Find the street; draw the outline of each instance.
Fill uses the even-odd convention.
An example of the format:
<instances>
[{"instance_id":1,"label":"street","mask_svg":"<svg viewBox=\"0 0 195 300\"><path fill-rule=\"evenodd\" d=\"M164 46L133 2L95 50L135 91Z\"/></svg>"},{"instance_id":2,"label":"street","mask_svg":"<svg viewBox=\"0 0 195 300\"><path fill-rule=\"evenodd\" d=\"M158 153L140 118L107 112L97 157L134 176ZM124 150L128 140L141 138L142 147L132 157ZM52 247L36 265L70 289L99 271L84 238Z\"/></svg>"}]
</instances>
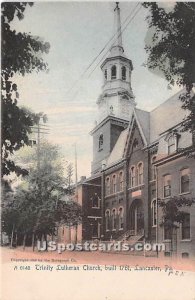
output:
<instances>
[{"instance_id":1,"label":"street","mask_svg":"<svg viewBox=\"0 0 195 300\"><path fill-rule=\"evenodd\" d=\"M3 263L14 261L22 262L23 261L29 261L34 262L39 259L52 263L61 263L74 264L111 265L118 265L116 266L125 265L133 267L137 265L144 266L152 266L154 265L163 268L167 265L171 266L173 269L195 271L195 259L183 259L175 258L175 259L160 257L159 258L153 257L147 257L134 255L114 253L104 253L97 251L91 252L81 251L83 252L75 251L66 251L59 255L57 252L39 252L35 251L33 252L31 247L26 247L24 252L21 246L16 249L11 249L7 247L1 247L2 259Z\"/></svg>"}]
</instances>

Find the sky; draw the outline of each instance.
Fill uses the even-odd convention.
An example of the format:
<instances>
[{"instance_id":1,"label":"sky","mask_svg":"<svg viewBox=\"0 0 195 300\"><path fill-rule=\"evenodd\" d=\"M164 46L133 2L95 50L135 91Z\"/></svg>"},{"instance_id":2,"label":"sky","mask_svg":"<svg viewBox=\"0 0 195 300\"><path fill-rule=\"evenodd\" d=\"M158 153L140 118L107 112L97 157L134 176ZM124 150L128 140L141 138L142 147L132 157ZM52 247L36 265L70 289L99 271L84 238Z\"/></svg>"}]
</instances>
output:
<instances>
[{"instance_id":1,"label":"sky","mask_svg":"<svg viewBox=\"0 0 195 300\"><path fill-rule=\"evenodd\" d=\"M50 51L44 58L49 67L49 72L32 73L24 76L15 76L20 96L19 105L28 107L36 112L43 112L47 114L50 131L47 137L50 142L58 144L64 159L74 163L74 144L77 144L78 170L78 177L90 175L92 156L92 137L88 134L93 128L95 123L97 110L96 101L100 93L103 82L103 76L98 63L109 48L106 49L85 75L81 77L83 73L113 35L114 14L115 2L42 2L36 1L33 7L27 7L24 18L21 22L15 18L11 25L16 31L26 32L32 35L41 37L41 39L50 43ZM147 23L145 19L148 11L142 7L132 21L123 32L123 44L127 57L132 60L134 69L132 73L132 87L138 108L150 111L178 91L176 87L171 90L167 88L167 82L162 78L152 73L143 65L147 59L147 55L144 49L147 30ZM137 2L120 2L122 24L137 4ZM171 2L162 4L169 8Z\"/></svg>"}]
</instances>

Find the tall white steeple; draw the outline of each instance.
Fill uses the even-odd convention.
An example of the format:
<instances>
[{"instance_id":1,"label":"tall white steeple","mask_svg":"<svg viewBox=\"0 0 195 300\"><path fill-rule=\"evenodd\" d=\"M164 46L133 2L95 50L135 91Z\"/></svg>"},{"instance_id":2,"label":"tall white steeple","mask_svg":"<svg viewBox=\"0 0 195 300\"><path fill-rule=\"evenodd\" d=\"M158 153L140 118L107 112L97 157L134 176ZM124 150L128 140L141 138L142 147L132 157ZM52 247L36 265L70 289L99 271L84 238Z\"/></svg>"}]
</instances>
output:
<instances>
[{"instance_id":1,"label":"tall white steeple","mask_svg":"<svg viewBox=\"0 0 195 300\"><path fill-rule=\"evenodd\" d=\"M116 6L114 10L114 41L110 49L110 52L108 56L104 61L101 66L101 71L102 69L104 83L102 88L102 92L97 101L98 107L98 123L99 123L108 116L111 115L124 120L129 120L132 113L133 108L135 105L134 96L131 87L131 73L133 69L132 62L125 56L122 40L122 35L119 4L120 3L116 2Z\"/></svg>"},{"instance_id":2,"label":"tall white steeple","mask_svg":"<svg viewBox=\"0 0 195 300\"><path fill-rule=\"evenodd\" d=\"M133 69L131 60L125 56L122 40L122 35L120 15L120 9L117 1L114 11L115 20L114 25L114 41L110 48L110 52L107 58L103 62L101 66L103 81L102 92L97 101L98 109L98 119L95 126L91 132L93 139L93 150L92 173L93 174L101 171L102 167L106 165L109 156L121 133L128 125L135 105L134 96L131 87L131 73Z\"/></svg>"},{"instance_id":3,"label":"tall white steeple","mask_svg":"<svg viewBox=\"0 0 195 300\"><path fill-rule=\"evenodd\" d=\"M120 55L124 52L123 46L122 43L122 37L121 26L120 13L119 2L116 2L116 6L114 10L114 27L113 34L115 39L113 45L111 46L110 53L111 51L111 56Z\"/></svg>"}]
</instances>

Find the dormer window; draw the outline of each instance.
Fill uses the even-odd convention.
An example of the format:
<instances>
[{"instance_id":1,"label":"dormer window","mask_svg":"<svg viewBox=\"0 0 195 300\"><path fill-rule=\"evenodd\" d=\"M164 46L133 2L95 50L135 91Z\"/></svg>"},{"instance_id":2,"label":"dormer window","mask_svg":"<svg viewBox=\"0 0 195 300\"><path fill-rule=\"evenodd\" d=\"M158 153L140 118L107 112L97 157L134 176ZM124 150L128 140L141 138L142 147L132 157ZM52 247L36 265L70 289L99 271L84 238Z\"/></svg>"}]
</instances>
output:
<instances>
[{"instance_id":1,"label":"dormer window","mask_svg":"<svg viewBox=\"0 0 195 300\"><path fill-rule=\"evenodd\" d=\"M167 135L167 138L166 136L165 141L167 141L167 149L168 155L169 155L177 151L178 143L178 139L180 136L176 130L173 131Z\"/></svg>"},{"instance_id":2,"label":"dormer window","mask_svg":"<svg viewBox=\"0 0 195 300\"><path fill-rule=\"evenodd\" d=\"M125 82L126 78L126 67L124 65L121 70L122 72L122 80L124 80Z\"/></svg>"},{"instance_id":3,"label":"dormer window","mask_svg":"<svg viewBox=\"0 0 195 300\"><path fill-rule=\"evenodd\" d=\"M103 135L102 133L99 137L99 150L102 150L103 148Z\"/></svg>"},{"instance_id":4,"label":"dormer window","mask_svg":"<svg viewBox=\"0 0 195 300\"><path fill-rule=\"evenodd\" d=\"M168 155L169 155L175 152L176 150L176 137L173 135L169 137L168 142Z\"/></svg>"},{"instance_id":5,"label":"dormer window","mask_svg":"<svg viewBox=\"0 0 195 300\"><path fill-rule=\"evenodd\" d=\"M112 81L114 79L116 79L117 71L117 70L115 65L113 65L111 69L111 77Z\"/></svg>"}]
</instances>

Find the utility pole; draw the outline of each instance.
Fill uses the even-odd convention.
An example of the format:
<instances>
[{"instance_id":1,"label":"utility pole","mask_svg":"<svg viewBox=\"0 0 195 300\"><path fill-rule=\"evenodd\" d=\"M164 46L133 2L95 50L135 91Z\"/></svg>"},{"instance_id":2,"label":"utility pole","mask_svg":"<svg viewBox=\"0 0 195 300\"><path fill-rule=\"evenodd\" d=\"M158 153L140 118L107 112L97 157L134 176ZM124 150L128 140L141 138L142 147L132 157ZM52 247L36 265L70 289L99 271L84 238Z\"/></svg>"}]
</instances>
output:
<instances>
[{"instance_id":1,"label":"utility pole","mask_svg":"<svg viewBox=\"0 0 195 300\"><path fill-rule=\"evenodd\" d=\"M76 143L74 144L75 148L75 197L77 202L78 200L78 191L77 187L78 183L77 168L77 150Z\"/></svg>"},{"instance_id":2,"label":"utility pole","mask_svg":"<svg viewBox=\"0 0 195 300\"><path fill-rule=\"evenodd\" d=\"M38 125L37 132L37 169L39 174L40 168L40 119L39 117L38 122L37 127Z\"/></svg>"},{"instance_id":3,"label":"utility pole","mask_svg":"<svg viewBox=\"0 0 195 300\"><path fill-rule=\"evenodd\" d=\"M49 130L48 126L44 124L40 124L40 120L43 119L43 123L46 123L47 121L47 116L41 112L40 112L37 117L37 125L31 127L32 129L32 133L33 133L37 134L37 167L38 173L40 170L40 146L41 138L41 134L49 134Z\"/></svg>"},{"instance_id":4,"label":"utility pole","mask_svg":"<svg viewBox=\"0 0 195 300\"><path fill-rule=\"evenodd\" d=\"M37 117L37 126L32 126L32 133L37 134L37 163L38 179L40 178L40 144L40 134L49 134L49 130L47 125L42 124L41 126L40 123L41 118L43 119L43 123L46 123L47 119L47 116L41 112L40 112ZM34 252L35 244L35 240L36 238L34 230L33 229L32 238L32 249Z\"/></svg>"}]
</instances>

